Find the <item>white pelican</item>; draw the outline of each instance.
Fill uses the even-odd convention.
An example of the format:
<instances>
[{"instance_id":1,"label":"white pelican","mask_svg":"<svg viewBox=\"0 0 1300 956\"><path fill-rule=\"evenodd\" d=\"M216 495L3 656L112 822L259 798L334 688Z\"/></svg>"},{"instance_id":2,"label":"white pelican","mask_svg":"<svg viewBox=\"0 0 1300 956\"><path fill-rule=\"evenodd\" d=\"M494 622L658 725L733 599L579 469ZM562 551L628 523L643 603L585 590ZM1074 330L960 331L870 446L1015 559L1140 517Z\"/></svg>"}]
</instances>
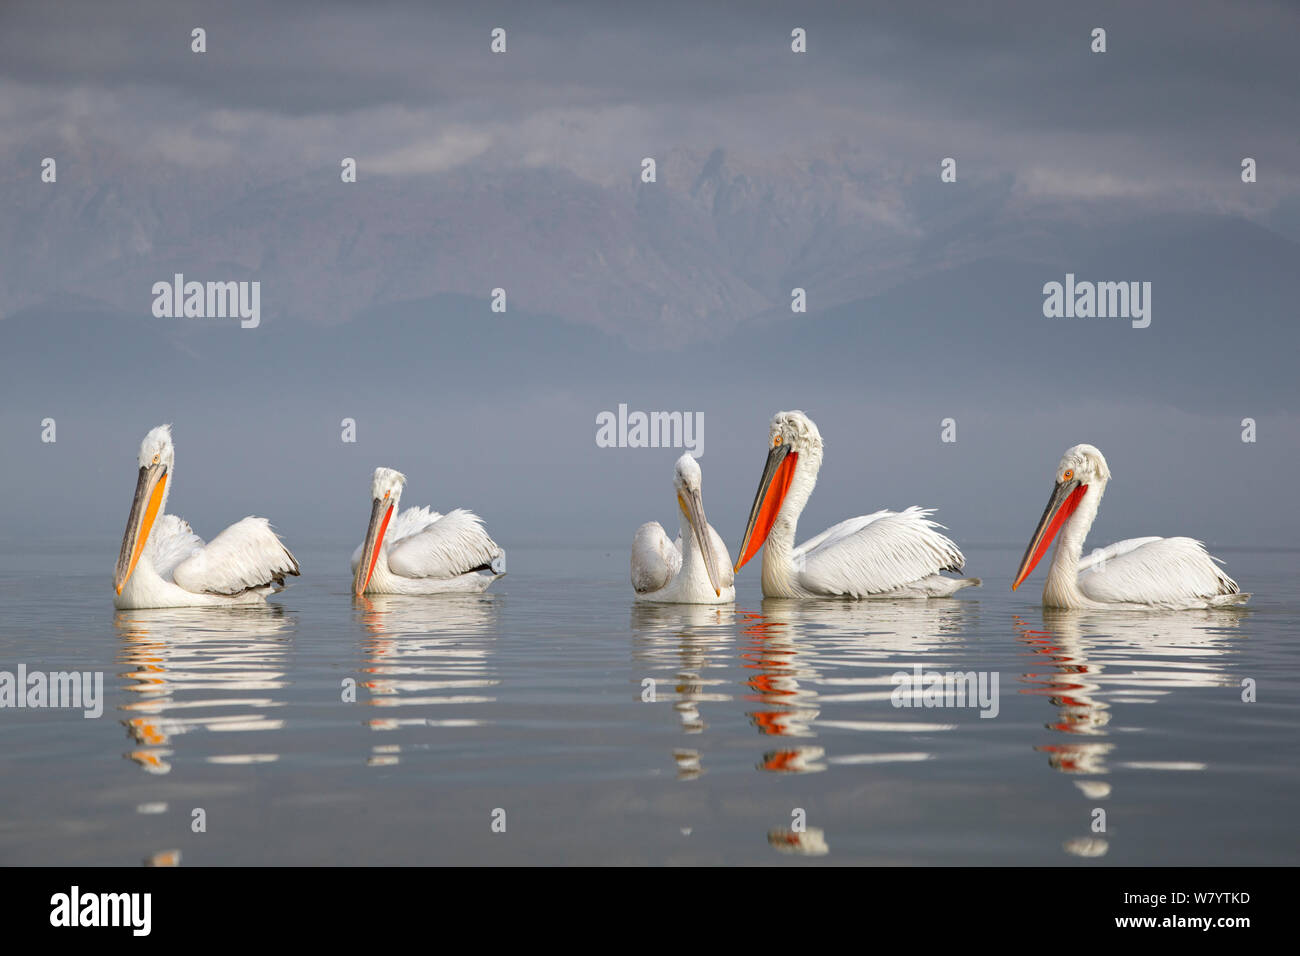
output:
<instances>
[{"instance_id":1,"label":"white pelican","mask_svg":"<svg viewBox=\"0 0 1300 956\"><path fill-rule=\"evenodd\" d=\"M129 609L207 605L242 605L264 603L266 594L283 589L285 575L299 575L299 565L264 518L249 516L225 529L206 545L182 518L164 513L174 469L174 448L169 425L161 425L148 432L140 446L138 482L114 574L115 607Z\"/></svg>"},{"instance_id":2,"label":"white pelican","mask_svg":"<svg viewBox=\"0 0 1300 956\"><path fill-rule=\"evenodd\" d=\"M1200 542L1186 537L1165 538L1149 537L1122 540L1081 559L1085 538L1095 518L1111 473L1099 449L1085 443L1068 449L1057 466L1053 493L1025 552L1012 585L1013 592L1028 577L1060 531L1060 541L1053 556L1043 594L1043 606L1064 608L1173 609L1204 608L1244 603L1251 595L1239 593L1238 585L1222 571Z\"/></svg>"},{"instance_id":3,"label":"white pelican","mask_svg":"<svg viewBox=\"0 0 1300 956\"><path fill-rule=\"evenodd\" d=\"M933 510L911 507L900 513L883 510L843 521L799 546L794 545L797 521L814 487L823 455L823 443L816 425L800 411L778 412L771 421L768 457L741 545L737 571L767 543L762 565L762 591L766 597L802 598L816 596L846 596L856 598L918 598L950 595L963 588L981 584L978 578L943 577L940 571L961 571L966 560L955 544L937 530L943 527L928 519Z\"/></svg>"},{"instance_id":4,"label":"white pelican","mask_svg":"<svg viewBox=\"0 0 1300 956\"><path fill-rule=\"evenodd\" d=\"M687 452L676 461L674 482L680 514L679 537L671 542L659 522L644 523L635 534L631 558L631 578L637 602L689 604L722 604L735 602L735 593L728 551L719 535L706 521L702 503L702 472L694 457ZM728 570L720 573L720 565Z\"/></svg>"},{"instance_id":5,"label":"white pelican","mask_svg":"<svg viewBox=\"0 0 1300 956\"><path fill-rule=\"evenodd\" d=\"M371 515L364 539L351 558L354 594L427 594L457 592L480 592L505 574L505 551L488 536L478 515L460 508L444 515L425 507L412 507L398 514L400 497L406 477L393 469L379 467L373 474Z\"/></svg>"}]
</instances>

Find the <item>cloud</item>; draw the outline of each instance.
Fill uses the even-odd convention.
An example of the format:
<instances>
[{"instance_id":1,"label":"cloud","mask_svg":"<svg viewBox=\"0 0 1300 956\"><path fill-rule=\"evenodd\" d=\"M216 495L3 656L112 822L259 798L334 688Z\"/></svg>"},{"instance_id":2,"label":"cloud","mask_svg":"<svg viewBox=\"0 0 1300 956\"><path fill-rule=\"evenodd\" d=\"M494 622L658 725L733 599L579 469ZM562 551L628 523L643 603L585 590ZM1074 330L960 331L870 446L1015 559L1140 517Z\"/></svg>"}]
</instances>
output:
<instances>
[{"instance_id":1,"label":"cloud","mask_svg":"<svg viewBox=\"0 0 1300 956\"><path fill-rule=\"evenodd\" d=\"M831 2L697 5L667 1L649 9L593 3L498 3L471 8L416 3L146 3L117 8L70 0L55 18L43 2L10 2L0 14L0 113L23 142L56 118L141 159L207 165L246 156L273 173L287 164L334 164L341 155L366 155L385 173L440 171L491 151L493 162L560 168L605 186L622 182L641 157L683 148L725 148L733 158L815 157L844 142L874 150L885 165L928 170L943 156L956 156L971 178L1017 175L1027 195L1196 201L1228 178L1242 155L1253 155L1265 172L1249 202L1264 210L1300 188L1300 148L1291 132L1294 104L1300 96L1292 39L1300 28L1300 12L1279 4L1202 2L1102 3L1082 11L1011 0L995 8ZM1095 23L1107 26L1111 50L1102 56L1088 52L1088 33ZM809 31L810 53L791 54L788 34L795 20ZM499 24L510 30L507 55L488 52L488 31ZM189 52L189 28L201 22L209 31L209 53ZM19 115L4 100L35 90L42 106Z\"/></svg>"},{"instance_id":2,"label":"cloud","mask_svg":"<svg viewBox=\"0 0 1300 956\"><path fill-rule=\"evenodd\" d=\"M392 151L380 154L366 161L366 170L386 175L427 174L443 172L478 157L492 145L492 137L484 132L472 130L450 130L444 132L434 139L416 142Z\"/></svg>"}]
</instances>

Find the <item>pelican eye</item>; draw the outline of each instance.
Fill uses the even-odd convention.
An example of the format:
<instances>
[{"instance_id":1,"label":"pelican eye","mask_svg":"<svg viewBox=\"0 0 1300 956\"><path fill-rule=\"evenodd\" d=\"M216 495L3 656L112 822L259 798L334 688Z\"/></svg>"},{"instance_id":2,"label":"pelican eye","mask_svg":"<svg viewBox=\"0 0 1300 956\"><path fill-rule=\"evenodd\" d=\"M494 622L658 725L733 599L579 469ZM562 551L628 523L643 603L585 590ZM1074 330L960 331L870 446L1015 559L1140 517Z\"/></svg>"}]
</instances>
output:
<instances>
[{"instance_id":1,"label":"pelican eye","mask_svg":"<svg viewBox=\"0 0 1300 956\"><path fill-rule=\"evenodd\" d=\"M772 445L774 448L777 447L781 444L781 437L782 436L778 435L773 436Z\"/></svg>"},{"instance_id":2,"label":"pelican eye","mask_svg":"<svg viewBox=\"0 0 1300 956\"><path fill-rule=\"evenodd\" d=\"M1063 480L1068 481L1072 480L1074 476L1074 473L1072 469L1067 469L1063 475Z\"/></svg>"},{"instance_id":3,"label":"pelican eye","mask_svg":"<svg viewBox=\"0 0 1300 956\"><path fill-rule=\"evenodd\" d=\"M390 496L391 492L389 491L385 491L384 495L384 499L387 500Z\"/></svg>"},{"instance_id":4,"label":"pelican eye","mask_svg":"<svg viewBox=\"0 0 1300 956\"><path fill-rule=\"evenodd\" d=\"M158 464L160 459L160 456L156 453L153 457L153 462L154 464Z\"/></svg>"}]
</instances>

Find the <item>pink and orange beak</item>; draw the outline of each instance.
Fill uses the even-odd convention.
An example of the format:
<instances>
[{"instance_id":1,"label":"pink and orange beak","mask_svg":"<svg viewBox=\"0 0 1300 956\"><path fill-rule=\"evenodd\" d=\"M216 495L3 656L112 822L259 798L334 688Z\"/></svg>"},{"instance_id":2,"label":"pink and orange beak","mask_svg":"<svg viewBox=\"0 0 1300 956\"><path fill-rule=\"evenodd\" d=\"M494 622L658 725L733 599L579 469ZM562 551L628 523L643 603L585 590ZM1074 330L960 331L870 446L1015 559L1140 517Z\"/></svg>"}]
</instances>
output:
<instances>
[{"instance_id":1,"label":"pink and orange beak","mask_svg":"<svg viewBox=\"0 0 1300 956\"><path fill-rule=\"evenodd\" d=\"M114 591L120 595L126 583L134 571L146 544L153 525L161 511L167 480L167 466L160 463L140 467L135 492L114 575Z\"/></svg>"},{"instance_id":2,"label":"pink and orange beak","mask_svg":"<svg viewBox=\"0 0 1300 956\"><path fill-rule=\"evenodd\" d=\"M1077 508L1088 489L1088 485L1081 483L1076 477L1066 481L1058 481L1021 561L1012 588L1013 592L1027 578L1050 547L1056 534Z\"/></svg>"},{"instance_id":3,"label":"pink and orange beak","mask_svg":"<svg viewBox=\"0 0 1300 956\"><path fill-rule=\"evenodd\" d=\"M770 450L739 551L740 556L733 570L738 572L763 546L779 513L793 478L798 457L789 444L774 445Z\"/></svg>"},{"instance_id":4,"label":"pink and orange beak","mask_svg":"<svg viewBox=\"0 0 1300 956\"><path fill-rule=\"evenodd\" d=\"M387 528L393 513L393 504L388 493L384 497L373 499L372 509L360 559L354 574L353 591L356 596L363 595L371 580Z\"/></svg>"}]
</instances>

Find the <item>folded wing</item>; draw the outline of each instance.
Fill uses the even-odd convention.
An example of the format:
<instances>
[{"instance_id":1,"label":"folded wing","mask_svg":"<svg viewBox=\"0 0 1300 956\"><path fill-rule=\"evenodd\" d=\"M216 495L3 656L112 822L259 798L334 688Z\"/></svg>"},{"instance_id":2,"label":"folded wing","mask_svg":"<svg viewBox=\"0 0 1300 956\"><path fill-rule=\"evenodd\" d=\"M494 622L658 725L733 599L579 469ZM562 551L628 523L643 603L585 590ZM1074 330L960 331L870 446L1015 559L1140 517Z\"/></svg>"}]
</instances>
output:
<instances>
[{"instance_id":1,"label":"folded wing","mask_svg":"<svg viewBox=\"0 0 1300 956\"><path fill-rule=\"evenodd\" d=\"M391 572L409 578L449 578L474 571L490 569L493 562L505 553L487 534L479 517L470 511L458 508L442 517L425 509L413 509L403 512L399 519L399 530L420 528L393 541L388 550L388 567ZM410 517L412 511L421 513Z\"/></svg>"},{"instance_id":2,"label":"folded wing","mask_svg":"<svg viewBox=\"0 0 1300 956\"><path fill-rule=\"evenodd\" d=\"M175 515L163 514L156 522L149 536L147 546L150 552L151 563L161 577L169 580L178 564L205 548L204 542L191 528L187 522Z\"/></svg>"},{"instance_id":3,"label":"folded wing","mask_svg":"<svg viewBox=\"0 0 1300 956\"><path fill-rule=\"evenodd\" d=\"M177 563L172 572L173 583L191 592L233 595L246 591L272 587L282 587L286 576L300 574L299 565L264 518L250 516L228 527L205 546L192 548L189 556Z\"/></svg>"},{"instance_id":4,"label":"folded wing","mask_svg":"<svg viewBox=\"0 0 1300 956\"><path fill-rule=\"evenodd\" d=\"M887 593L944 571L960 571L964 566L964 557L954 543L939 531L943 527L929 518L934 510L911 507L902 512L881 511L841 522L795 549L792 556L800 584L812 593L856 596Z\"/></svg>"},{"instance_id":5,"label":"folded wing","mask_svg":"<svg viewBox=\"0 0 1300 956\"><path fill-rule=\"evenodd\" d=\"M428 507L413 507L403 510L393 521L386 535L391 547L401 540L426 530L444 516ZM351 569L354 573L361 559L364 541L356 547L351 557Z\"/></svg>"},{"instance_id":6,"label":"folded wing","mask_svg":"<svg viewBox=\"0 0 1300 956\"><path fill-rule=\"evenodd\" d=\"M1110 603L1166 604L1175 606L1191 600L1204 600L1240 592L1237 583L1223 571L1201 542L1185 537L1165 538L1149 537L1121 541L1094 552L1080 561L1079 589L1091 600Z\"/></svg>"},{"instance_id":7,"label":"folded wing","mask_svg":"<svg viewBox=\"0 0 1300 956\"><path fill-rule=\"evenodd\" d=\"M653 592L661 589L680 572L682 560L680 541L675 542L669 539L659 522L647 522L638 529L634 538L631 559L631 582L636 592L641 593ZM721 553L725 555L725 549Z\"/></svg>"}]
</instances>

